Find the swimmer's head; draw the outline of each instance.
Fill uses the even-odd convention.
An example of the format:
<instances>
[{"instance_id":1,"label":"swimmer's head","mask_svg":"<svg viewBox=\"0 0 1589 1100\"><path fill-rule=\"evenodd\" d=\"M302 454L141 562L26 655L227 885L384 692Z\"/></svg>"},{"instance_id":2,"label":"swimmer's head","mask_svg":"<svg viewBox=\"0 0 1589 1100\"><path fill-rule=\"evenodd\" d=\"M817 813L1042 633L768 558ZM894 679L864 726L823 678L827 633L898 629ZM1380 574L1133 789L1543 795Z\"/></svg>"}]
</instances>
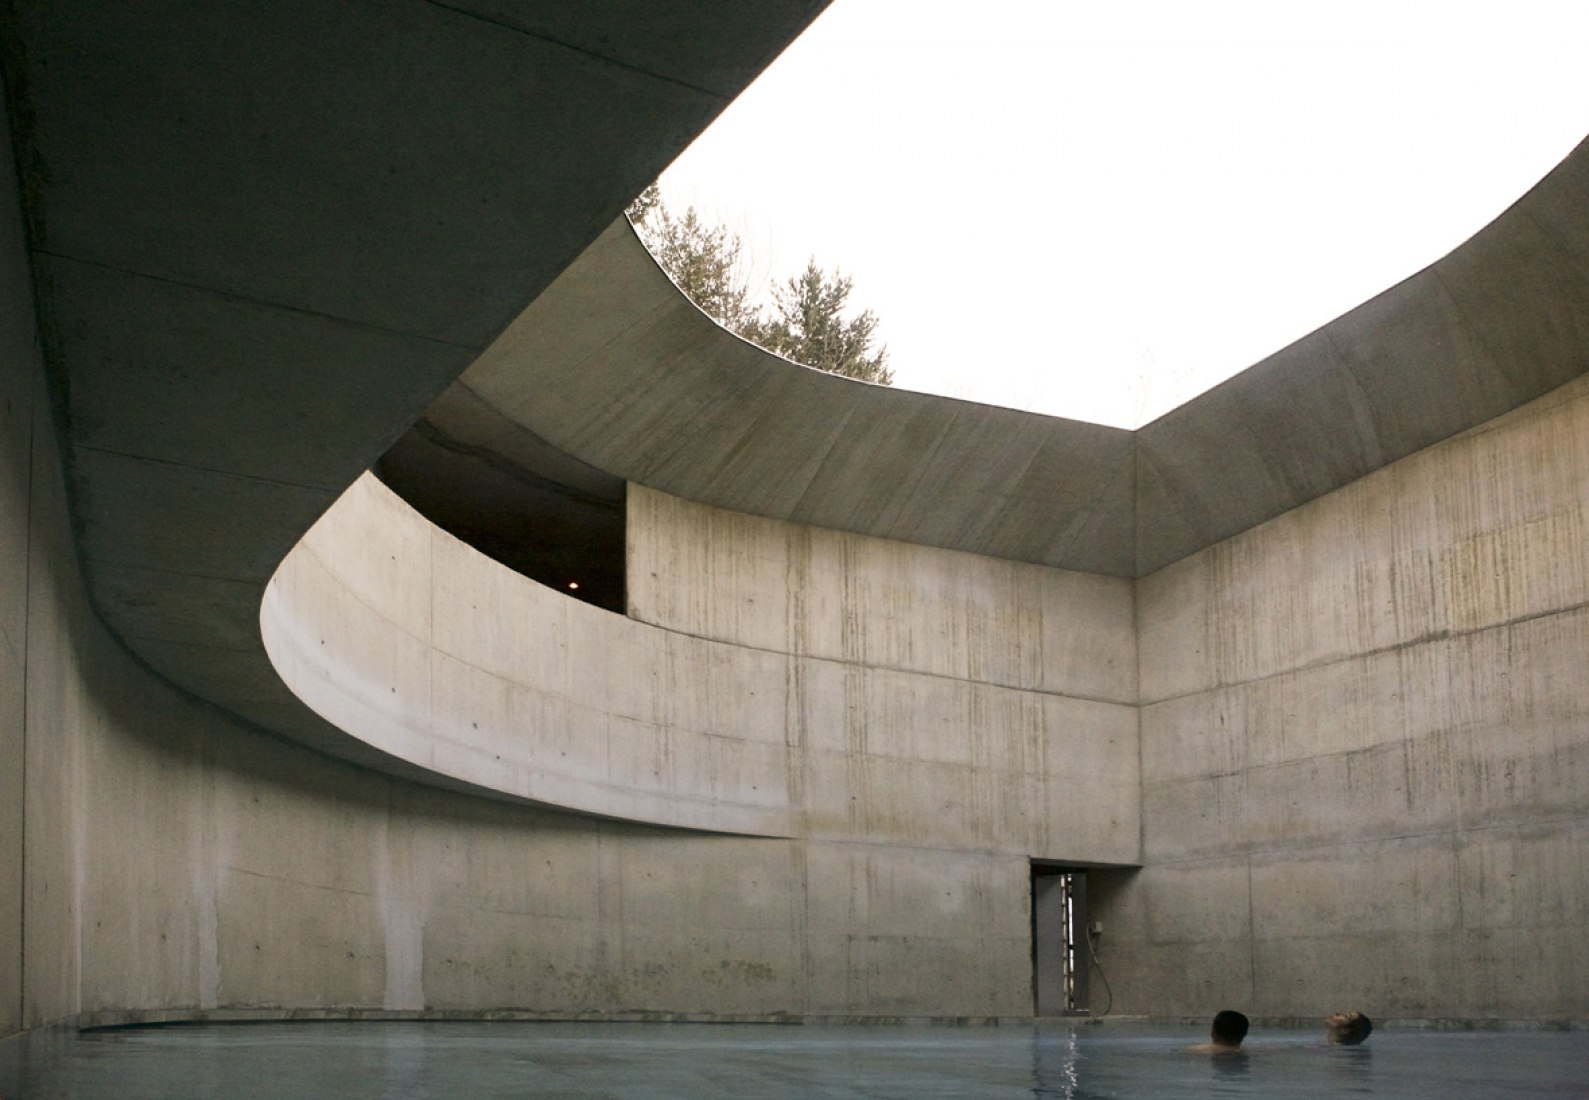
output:
<instances>
[{"instance_id":1,"label":"swimmer's head","mask_svg":"<svg viewBox=\"0 0 1589 1100\"><path fill-rule=\"evenodd\" d=\"M1229 1010L1221 1010L1213 1019L1211 1030L1211 1041L1218 1046L1237 1047L1245 1037L1249 1028L1248 1018L1240 1012Z\"/></svg>"},{"instance_id":2,"label":"swimmer's head","mask_svg":"<svg viewBox=\"0 0 1589 1100\"><path fill-rule=\"evenodd\" d=\"M1332 1014L1326 1021L1327 1037L1330 1044L1343 1045L1358 1045L1368 1038L1372 1030L1372 1021L1361 1012L1351 1011Z\"/></svg>"}]
</instances>

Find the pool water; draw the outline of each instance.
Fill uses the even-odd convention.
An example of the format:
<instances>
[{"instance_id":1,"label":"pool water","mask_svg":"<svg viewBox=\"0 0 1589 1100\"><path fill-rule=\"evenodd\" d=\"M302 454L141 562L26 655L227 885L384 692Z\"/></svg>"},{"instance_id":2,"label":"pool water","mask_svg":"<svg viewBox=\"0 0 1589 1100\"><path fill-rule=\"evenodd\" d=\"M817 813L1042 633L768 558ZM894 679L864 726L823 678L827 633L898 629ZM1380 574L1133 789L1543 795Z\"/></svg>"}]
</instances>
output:
<instances>
[{"instance_id":1,"label":"pool water","mask_svg":"<svg viewBox=\"0 0 1589 1100\"><path fill-rule=\"evenodd\" d=\"M1099 1100L1103 1098L1290 1097L1368 1096L1439 1100L1589 1097L1589 1032L1422 1032L1380 1028L1362 1048L1322 1046L1320 1033L1256 1030L1238 1055L1199 1055L1184 1048L1205 1038L1199 1031L1120 1025L1062 1027L944 1028L659 1024L320 1022L123 1029L88 1033L48 1032L0 1043L0 1096L7 1100L193 1100L435 1098L590 1098L816 1100L971 1098L977 1100Z\"/></svg>"}]
</instances>

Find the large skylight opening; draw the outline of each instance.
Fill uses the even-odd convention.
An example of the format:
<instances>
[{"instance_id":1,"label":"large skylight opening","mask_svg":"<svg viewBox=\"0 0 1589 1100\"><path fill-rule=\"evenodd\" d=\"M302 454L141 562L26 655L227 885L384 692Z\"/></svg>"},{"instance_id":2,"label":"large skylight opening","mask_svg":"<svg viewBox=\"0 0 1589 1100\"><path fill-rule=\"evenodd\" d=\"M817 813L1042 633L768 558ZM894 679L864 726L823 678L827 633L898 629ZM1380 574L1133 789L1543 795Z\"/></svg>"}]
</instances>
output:
<instances>
[{"instance_id":1,"label":"large skylight opening","mask_svg":"<svg viewBox=\"0 0 1589 1100\"><path fill-rule=\"evenodd\" d=\"M852 304L876 312L898 386L1128 428L1156 418L1440 258L1494 218L1558 163L1589 130L1579 50L1589 35L1589 5L1543 0L1479 4L1390 0L1304 5L1249 1L1081 4L1072 0L838 0L661 178L670 208L690 206L741 235L758 281L787 278L811 256L853 278Z\"/></svg>"}]
</instances>

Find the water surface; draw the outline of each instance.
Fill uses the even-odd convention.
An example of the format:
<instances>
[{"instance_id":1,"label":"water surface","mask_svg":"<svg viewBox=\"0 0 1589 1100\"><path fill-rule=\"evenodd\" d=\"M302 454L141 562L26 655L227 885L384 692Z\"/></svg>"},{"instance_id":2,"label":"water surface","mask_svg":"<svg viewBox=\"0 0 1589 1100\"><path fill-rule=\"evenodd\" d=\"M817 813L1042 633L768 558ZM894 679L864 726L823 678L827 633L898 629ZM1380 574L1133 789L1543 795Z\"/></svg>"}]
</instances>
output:
<instances>
[{"instance_id":1,"label":"water surface","mask_svg":"<svg viewBox=\"0 0 1589 1100\"><path fill-rule=\"evenodd\" d=\"M810 1027L770 1025L320 1022L124 1029L80 1034L53 1032L0 1043L0 1096L8 1100L256 1100L415 1098L550 1098L678 1100L884 1100L1050 1100L1361 1096L1440 1100L1589 1097L1589 1034L1582 1032L1441 1033L1379 1029L1362 1048L1329 1048L1313 1033L1257 1030L1237 1057L1190 1054L1184 1048L1204 1037L1191 1029L1146 1028L1124 1024L996 1028Z\"/></svg>"}]
</instances>

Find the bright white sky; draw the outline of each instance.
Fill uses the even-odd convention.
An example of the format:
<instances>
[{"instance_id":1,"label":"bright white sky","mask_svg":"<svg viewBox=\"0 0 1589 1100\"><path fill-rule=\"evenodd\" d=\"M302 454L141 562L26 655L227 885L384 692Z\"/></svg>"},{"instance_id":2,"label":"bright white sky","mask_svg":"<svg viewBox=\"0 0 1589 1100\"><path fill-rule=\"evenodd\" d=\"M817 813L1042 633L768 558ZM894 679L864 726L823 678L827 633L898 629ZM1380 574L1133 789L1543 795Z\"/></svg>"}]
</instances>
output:
<instances>
[{"instance_id":1,"label":"bright white sky","mask_svg":"<svg viewBox=\"0 0 1589 1100\"><path fill-rule=\"evenodd\" d=\"M1589 4L1578 0L1346 0L1306 4L1289 0L838 0L661 178L664 200L677 211L690 204L743 237L757 283L794 274L810 256L853 277L852 303L878 313L898 386L1132 428L1153 419L1438 259L1509 206L1589 133Z\"/></svg>"}]
</instances>

